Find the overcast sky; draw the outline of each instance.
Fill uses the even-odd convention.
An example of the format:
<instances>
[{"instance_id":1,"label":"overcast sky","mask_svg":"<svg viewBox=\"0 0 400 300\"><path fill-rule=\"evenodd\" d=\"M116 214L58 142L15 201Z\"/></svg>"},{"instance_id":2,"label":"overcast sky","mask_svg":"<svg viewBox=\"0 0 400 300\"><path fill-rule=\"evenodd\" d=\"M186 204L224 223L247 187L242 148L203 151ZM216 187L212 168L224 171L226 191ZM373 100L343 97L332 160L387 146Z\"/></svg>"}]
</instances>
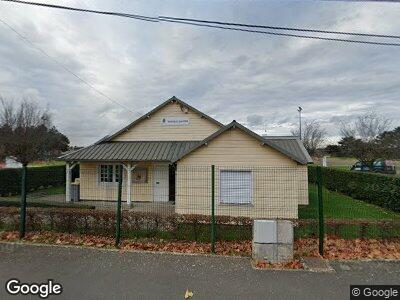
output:
<instances>
[{"instance_id":1,"label":"overcast sky","mask_svg":"<svg viewBox=\"0 0 400 300\"><path fill-rule=\"evenodd\" d=\"M40 52L28 46L12 31L0 23L0 93L3 97L17 101L23 97L31 97L50 110L57 128L69 137L73 145L87 145L120 128L167 99L174 95L224 123L237 120L258 133L275 135L288 134L297 126L297 106L303 106L305 120L317 119L327 129L332 140L337 139L339 119L349 120L359 114L374 110L393 119L393 126L400 125L400 47L370 46L269 36L165 23L150 23L129 19L57 10L0 2L0 18L65 66L117 101L137 112L132 113L99 95ZM95 9L120 11L154 16L163 15L270 25L391 34L400 34L400 3L288 1L101 1L57 1L57 3Z\"/></svg>"}]
</instances>

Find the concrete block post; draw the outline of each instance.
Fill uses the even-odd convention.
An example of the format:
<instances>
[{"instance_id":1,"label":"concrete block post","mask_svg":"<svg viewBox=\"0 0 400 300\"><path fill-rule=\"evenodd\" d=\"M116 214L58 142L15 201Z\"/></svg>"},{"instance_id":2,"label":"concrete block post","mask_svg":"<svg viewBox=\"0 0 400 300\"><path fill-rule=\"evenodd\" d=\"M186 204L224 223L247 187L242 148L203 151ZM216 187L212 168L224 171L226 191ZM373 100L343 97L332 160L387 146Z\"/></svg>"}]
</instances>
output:
<instances>
[{"instance_id":1,"label":"concrete block post","mask_svg":"<svg viewBox=\"0 0 400 300\"><path fill-rule=\"evenodd\" d=\"M252 256L254 260L260 261L264 261L272 263L280 263L293 260L293 222L286 220L254 220L253 229L253 251Z\"/></svg>"}]
</instances>

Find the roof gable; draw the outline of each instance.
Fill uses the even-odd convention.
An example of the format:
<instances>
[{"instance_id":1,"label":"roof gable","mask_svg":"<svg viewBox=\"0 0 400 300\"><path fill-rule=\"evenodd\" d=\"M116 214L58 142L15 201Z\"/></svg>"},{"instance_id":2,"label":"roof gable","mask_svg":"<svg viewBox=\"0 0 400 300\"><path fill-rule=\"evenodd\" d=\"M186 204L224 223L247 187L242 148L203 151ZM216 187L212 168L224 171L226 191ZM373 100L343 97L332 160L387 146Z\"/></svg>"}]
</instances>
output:
<instances>
[{"instance_id":1,"label":"roof gable","mask_svg":"<svg viewBox=\"0 0 400 300\"><path fill-rule=\"evenodd\" d=\"M176 161L180 160L185 156L200 148L224 133L230 129L237 128L244 132L244 133L261 142L262 145L268 146L274 149L295 161L301 164L311 163L312 161L307 152L302 144L298 139L294 138L290 139L294 141L289 147L285 147L285 145L271 139L262 137L234 120L229 124L223 127L219 130L202 141L176 159ZM299 148L296 152L294 148Z\"/></svg>"},{"instance_id":2,"label":"roof gable","mask_svg":"<svg viewBox=\"0 0 400 300\"><path fill-rule=\"evenodd\" d=\"M112 135L102 139L101 142L111 141L120 135L131 129L138 124L145 120L149 119L151 116L160 111L171 103L175 103L193 112L198 115L202 118L206 119L219 127L223 127L224 125L213 118L205 114L193 107L181 100L173 96L173 97L165 101L159 105L149 112L134 121Z\"/></svg>"}]
</instances>

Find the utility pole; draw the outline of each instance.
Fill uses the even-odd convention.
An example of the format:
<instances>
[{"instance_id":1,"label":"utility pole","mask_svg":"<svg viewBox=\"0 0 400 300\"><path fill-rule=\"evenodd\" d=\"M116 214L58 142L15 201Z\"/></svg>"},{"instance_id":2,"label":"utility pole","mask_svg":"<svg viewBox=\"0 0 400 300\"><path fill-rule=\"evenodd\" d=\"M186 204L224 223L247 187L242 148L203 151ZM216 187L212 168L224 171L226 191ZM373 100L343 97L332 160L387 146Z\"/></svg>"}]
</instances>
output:
<instances>
[{"instance_id":1,"label":"utility pole","mask_svg":"<svg viewBox=\"0 0 400 300\"><path fill-rule=\"evenodd\" d=\"M302 139L302 125L301 116L302 108L303 107L299 106L297 111L299 112L299 137L301 141Z\"/></svg>"}]
</instances>

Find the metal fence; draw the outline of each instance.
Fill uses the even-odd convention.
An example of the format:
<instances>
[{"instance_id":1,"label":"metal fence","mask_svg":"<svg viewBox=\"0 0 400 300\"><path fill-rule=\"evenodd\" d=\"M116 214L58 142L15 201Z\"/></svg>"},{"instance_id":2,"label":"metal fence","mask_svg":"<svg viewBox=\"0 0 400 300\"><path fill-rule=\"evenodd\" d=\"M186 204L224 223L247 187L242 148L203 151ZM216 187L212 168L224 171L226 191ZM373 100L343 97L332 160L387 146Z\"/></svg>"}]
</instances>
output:
<instances>
[{"instance_id":1,"label":"metal fence","mask_svg":"<svg viewBox=\"0 0 400 300\"><path fill-rule=\"evenodd\" d=\"M323 240L327 238L356 239L400 239L400 214L324 188L321 175L308 182L306 168L302 166L288 167L190 165L145 164L130 171L118 164L88 164L73 173L70 189L66 194L65 172L40 168L28 168L21 171L20 193L0 194L0 230L19 230L22 238L27 231L53 231L114 237L117 247L121 240L146 238L168 240L196 241L210 244L210 251L214 252L217 241L250 241L252 237L252 223L254 219L289 219L295 222L295 239L310 238L319 239L320 250L323 254Z\"/></svg>"},{"instance_id":2,"label":"metal fence","mask_svg":"<svg viewBox=\"0 0 400 300\"><path fill-rule=\"evenodd\" d=\"M357 240L355 239L375 240L383 242L388 240L393 241L400 241L400 212L371 204L336 191L327 189L323 181L322 173L323 167L317 167L316 171L316 176L310 176L309 181L309 205L299 208L299 225L296 229L296 238L301 238L314 237L319 239L319 252L323 256L324 243L330 240ZM394 203L400 203L400 195L392 199ZM380 188L377 184L375 188ZM378 203L382 201L375 201Z\"/></svg>"}]
</instances>

